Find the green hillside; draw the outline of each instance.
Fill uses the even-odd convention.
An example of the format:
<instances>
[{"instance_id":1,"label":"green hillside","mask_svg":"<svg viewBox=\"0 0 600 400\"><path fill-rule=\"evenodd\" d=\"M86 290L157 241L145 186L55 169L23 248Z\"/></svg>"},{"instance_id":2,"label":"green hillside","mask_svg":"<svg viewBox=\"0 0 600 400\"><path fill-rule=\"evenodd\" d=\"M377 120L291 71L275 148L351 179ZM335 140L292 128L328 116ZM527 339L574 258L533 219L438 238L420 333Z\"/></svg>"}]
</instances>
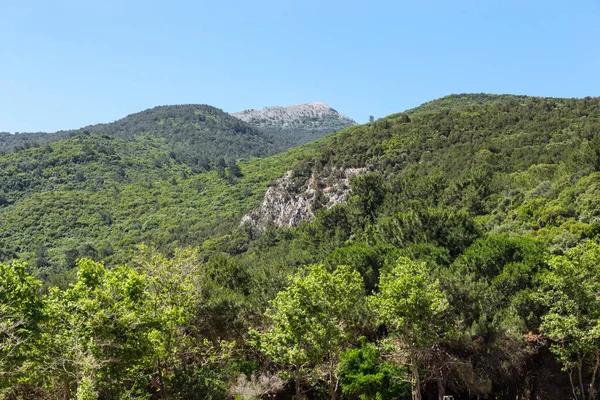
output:
<instances>
[{"instance_id":1,"label":"green hillside","mask_svg":"<svg viewBox=\"0 0 600 400\"><path fill-rule=\"evenodd\" d=\"M356 123L341 116L334 110L324 105L319 110L302 110L302 114L292 121L285 118L268 121L268 126L256 120L245 122L221 110L211 106L195 104L187 105L160 106L127 116L114 122L92 125L76 130L51 133L25 133L11 134L0 132L0 154L24 150L34 147L38 147L80 134L101 134L124 140L131 140L140 134L164 139L169 149L171 157L190 166L196 173L218 168L217 162L270 156L321 137Z\"/></svg>"},{"instance_id":2,"label":"green hillside","mask_svg":"<svg viewBox=\"0 0 600 400\"><path fill-rule=\"evenodd\" d=\"M101 134L124 140L134 139L138 135L147 135L164 139L172 158L188 165L197 172L215 169L217 161L221 158L225 160L267 156L281 151L285 148L277 139L262 132L218 109L207 105L180 105L158 107L130 115L113 123L93 125L75 131L61 132L49 134L34 134L4 135L0 136L0 150L21 150L42 145L83 133Z\"/></svg>"},{"instance_id":3,"label":"green hillside","mask_svg":"<svg viewBox=\"0 0 600 400\"><path fill-rule=\"evenodd\" d=\"M354 126L275 156L230 164L214 171L201 172L174 153L167 137L84 134L0 157L0 277L0 316L24 315L21 332L0 337L0 383L14 399L32 392L31 398L82 396L93 398L258 398L275 395L279 398L432 399L450 393L457 399L491 398L500 399L595 398L600 349L598 330L600 302L600 98L566 99L477 94L448 96L362 126ZM266 199L286 208L299 198L310 199L310 211L297 226L239 225L243 215L258 207L269 187L271 196ZM327 209L327 190L343 181L348 168L361 172L351 180L349 200ZM39 298L36 282L26 271L44 281L44 296ZM283 193L275 180L292 170ZM9 261L16 257L28 262L28 269ZM277 207L262 207L263 212L280 212ZM22 337L27 345L13 345Z\"/></svg>"},{"instance_id":4,"label":"green hillside","mask_svg":"<svg viewBox=\"0 0 600 400\"><path fill-rule=\"evenodd\" d=\"M413 109L407 110L403 113L414 115L419 115L451 109L456 111L474 106L497 104L512 104L520 101L525 102L532 99L532 96L514 95L504 95L480 93L474 94L462 93L464 94L454 94L427 102Z\"/></svg>"},{"instance_id":5,"label":"green hillside","mask_svg":"<svg viewBox=\"0 0 600 400\"><path fill-rule=\"evenodd\" d=\"M3 154L14 151L18 151L56 141L68 136L68 132L57 132L52 134L43 132L26 132L22 133L18 132L14 134L6 132L0 132L0 154Z\"/></svg>"},{"instance_id":6,"label":"green hillside","mask_svg":"<svg viewBox=\"0 0 600 400\"><path fill-rule=\"evenodd\" d=\"M266 159L255 158L245 163L230 163L221 170L199 173L173 156L170 147L165 140L146 135L138 136L133 140L122 140L107 135L79 134L68 139L0 157L0 255L4 260L16 257L29 261L34 269L45 268L44 276L51 275L53 270L69 270L79 256L90 256L110 262L124 262L137 244L144 242L154 243L167 252L180 246L197 244L217 233L223 233L238 225L242 215L258 204L268 183L282 175L299 157L312 151L314 145Z\"/></svg>"}]
</instances>

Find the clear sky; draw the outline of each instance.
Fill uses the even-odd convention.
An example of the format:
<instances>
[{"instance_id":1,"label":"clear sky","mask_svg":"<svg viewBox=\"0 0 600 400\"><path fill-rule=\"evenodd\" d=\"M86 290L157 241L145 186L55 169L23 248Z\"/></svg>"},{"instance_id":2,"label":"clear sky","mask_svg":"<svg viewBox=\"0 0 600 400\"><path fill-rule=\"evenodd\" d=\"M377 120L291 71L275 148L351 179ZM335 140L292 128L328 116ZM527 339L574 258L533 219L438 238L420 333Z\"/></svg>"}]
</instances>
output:
<instances>
[{"instance_id":1,"label":"clear sky","mask_svg":"<svg viewBox=\"0 0 600 400\"><path fill-rule=\"evenodd\" d=\"M135 0L0 0L0 131L51 131L76 128L95 123L109 122L156 105L194 103L206 103L229 111L321 101L362 123L371 115L381 117L451 93L480 92L566 97L600 96L600 0L555 1L519 0L422 0L418 1L258 0L167 1Z\"/></svg>"}]
</instances>

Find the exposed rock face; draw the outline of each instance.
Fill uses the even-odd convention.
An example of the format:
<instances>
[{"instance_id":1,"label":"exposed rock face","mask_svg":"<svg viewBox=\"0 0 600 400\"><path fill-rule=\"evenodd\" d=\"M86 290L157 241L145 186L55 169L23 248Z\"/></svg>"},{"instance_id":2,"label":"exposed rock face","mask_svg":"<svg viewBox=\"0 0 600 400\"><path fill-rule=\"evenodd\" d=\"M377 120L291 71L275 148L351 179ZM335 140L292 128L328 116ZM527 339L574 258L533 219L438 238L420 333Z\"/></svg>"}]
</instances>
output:
<instances>
[{"instance_id":1,"label":"exposed rock face","mask_svg":"<svg viewBox=\"0 0 600 400\"><path fill-rule=\"evenodd\" d=\"M241 120L255 124L262 124L263 126L276 125L281 128L290 128L300 125L311 125L314 127L321 127L319 120L323 120L328 119L340 121L343 125L349 126L356 125L355 121L340 114L334 109L326 104L318 102L288 106L273 106L262 109L253 109L231 114Z\"/></svg>"},{"instance_id":2,"label":"exposed rock face","mask_svg":"<svg viewBox=\"0 0 600 400\"><path fill-rule=\"evenodd\" d=\"M268 189L259 208L245 215L242 219L241 225L248 223L260 229L265 229L270 223L278 227L286 227L297 226L301 221L315 219L314 211L318 205L329 208L346 201L350 194L350 180L366 172L365 168L349 168L343 171L337 171L340 177L328 185L325 181L330 179L318 177L314 174L307 180L299 185L294 182L293 171L286 172L283 177L277 180L273 186Z\"/></svg>"},{"instance_id":3,"label":"exposed rock face","mask_svg":"<svg viewBox=\"0 0 600 400\"><path fill-rule=\"evenodd\" d=\"M255 109L234 113L233 116L265 132L286 140L291 145L296 145L320 138L330 133L355 125L355 121L346 117L324 103L311 103L284 107L280 106L266 107L262 109Z\"/></svg>"}]
</instances>

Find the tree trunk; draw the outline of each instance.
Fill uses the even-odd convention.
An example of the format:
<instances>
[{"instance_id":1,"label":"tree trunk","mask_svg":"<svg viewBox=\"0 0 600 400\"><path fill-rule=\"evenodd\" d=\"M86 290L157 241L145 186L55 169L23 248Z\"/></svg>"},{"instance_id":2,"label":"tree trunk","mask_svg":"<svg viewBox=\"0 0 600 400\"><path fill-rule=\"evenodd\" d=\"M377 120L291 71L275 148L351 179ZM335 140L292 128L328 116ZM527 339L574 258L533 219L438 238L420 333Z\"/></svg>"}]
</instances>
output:
<instances>
[{"instance_id":1,"label":"tree trunk","mask_svg":"<svg viewBox=\"0 0 600 400\"><path fill-rule=\"evenodd\" d=\"M70 384L69 380L67 376L65 376L64 381L64 400L70 400L71 397L70 392Z\"/></svg>"},{"instance_id":2,"label":"tree trunk","mask_svg":"<svg viewBox=\"0 0 600 400\"><path fill-rule=\"evenodd\" d=\"M569 369L568 373L569 379L571 386L573 394L575 400L578 400L579 398L577 395L575 385L573 381L573 370L571 369Z\"/></svg>"},{"instance_id":3,"label":"tree trunk","mask_svg":"<svg viewBox=\"0 0 600 400\"><path fill-rule=\"evenodd\" d=\"M334 380L335 376L334 378L333 360L331 360L329 368L329 385L330 399L332 400L336 400L337 396L336 395L336 386Z\"/></svg>"},{"instance_id":4,"label":"tree trunk","mask_svg":"<svg viewBox=\"0 0 600 400\"><path fill-rule=\"evenodd\" d=\"M581 357L578 361L578 374L579 384L581 392L581 398L584 399L585 399L585 391L583 381L582 371L583 365L583 357Z\"/></svg>"},{"instance_id":5,"label":"tree trunk","mask_svg":"<svg viewBox=\"0 0 600 400\"><path fill-rule=\"evenodd\" d=\"M296 370L294 374L295 381L295 385L296 397L295 395L296 400L300 400L302 399L301 382L300 378L300 374L299 370Z\"/></svg>"},{"instance_id":6,"label":"tree trunk","mask_svg":"<svg viewBox=\"0 0 600 400\"><path fill-rule=\"evenodd\" d=\"M330 379L329 385L330 399L332 400L336 400L337 397L336 396L335 385L333 381L331 380Z\"/></svg>"},{"instance_id":7,"label":"tree trunk","mask_svg":"<svg viewBox=\"0 0 600 400\"><path fill-rule=\"evenodd\" d=\"M436 378L438 394L438 400L443 400L443 398L445 395L445 388L444 381L441 370Z\"/></svg>"},{"instance_id":8,"label":"tree trunk","mask_svg":"<svg viewBox=\"0 0 600 400\"><path fill-rule=\"evenodd\" d=\"M413 356L413 360L412 364L413 370L413 374L414 378L413 380L414 384L413 397L414 400L422 400L421 389L421 383L419 373L418 366Z\"/></svg>"},{"instance_id":9,"label":"tree trunk","mask_svg":"<svg viewBox=\"0 0 600 400\"><path fill-rule=\"evenodd\" d=\"M159 385L161 393L160 392L160 397L164 399L167 398L167 393L166 388L164 383L164 379L163 368L159 357L157 360L157 365L159 380Z\"/></svg>"},{"instance_id":10,"label":"tree trunk","mask_svg":"<svg viewBox=\"0 0 600 400\"><path fill-rule=\"evenodd\" d=\"M595 382L598 370L600 366L600 352L596 352L596 361L593 372L590 384L589 393L588 399L591 400L595 399L596 395L596 391Z\"/></svg>"}]
</instances>

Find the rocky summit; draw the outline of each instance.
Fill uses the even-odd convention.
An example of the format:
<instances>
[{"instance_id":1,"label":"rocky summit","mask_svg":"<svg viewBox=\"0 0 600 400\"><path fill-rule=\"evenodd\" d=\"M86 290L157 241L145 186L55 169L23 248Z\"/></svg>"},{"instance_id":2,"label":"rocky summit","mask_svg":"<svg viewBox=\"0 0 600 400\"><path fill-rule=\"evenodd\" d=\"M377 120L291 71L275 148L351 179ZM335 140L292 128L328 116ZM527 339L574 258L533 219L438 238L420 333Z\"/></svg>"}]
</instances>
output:
<instances>
[{"instance_id":1,"label":"rocky summit","mask_svg":"<svg viewBox=\"0 0 600 400\"><path fill-rule=\"evenodd\" d=\"M287 141L291 145L295 145L320 138L330 133L355 125L355 121L339 113L329 105L319 102L287 106L273 106L260 109L252 109L231 114L253 126Z\"/></svg>"}]
</instances>

